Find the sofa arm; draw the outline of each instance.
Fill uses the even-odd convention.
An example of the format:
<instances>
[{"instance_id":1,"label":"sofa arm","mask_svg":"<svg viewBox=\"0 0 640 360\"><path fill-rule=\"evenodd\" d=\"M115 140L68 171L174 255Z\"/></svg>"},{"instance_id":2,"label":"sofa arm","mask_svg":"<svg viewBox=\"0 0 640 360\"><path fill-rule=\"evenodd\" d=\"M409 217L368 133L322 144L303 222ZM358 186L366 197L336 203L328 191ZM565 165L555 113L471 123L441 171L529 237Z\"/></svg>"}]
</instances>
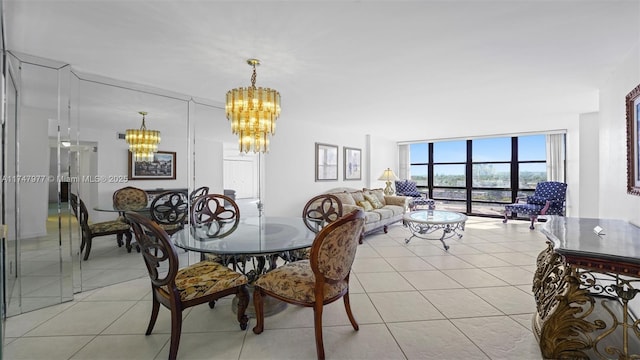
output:
<instances>
[{"instance_id":1,"label":"sofa arm","mask_svg":"<svg viewBox=\"0 0 640 360\"><path fill-rule=\"evenodd\" d=\"M391 205L402 206L403 208L407 208L409 204L409 199L411 199L411 197L403 196L385 195L384 198L385 198L385 202L387 205Z\"/></svg>"}]
</instances>

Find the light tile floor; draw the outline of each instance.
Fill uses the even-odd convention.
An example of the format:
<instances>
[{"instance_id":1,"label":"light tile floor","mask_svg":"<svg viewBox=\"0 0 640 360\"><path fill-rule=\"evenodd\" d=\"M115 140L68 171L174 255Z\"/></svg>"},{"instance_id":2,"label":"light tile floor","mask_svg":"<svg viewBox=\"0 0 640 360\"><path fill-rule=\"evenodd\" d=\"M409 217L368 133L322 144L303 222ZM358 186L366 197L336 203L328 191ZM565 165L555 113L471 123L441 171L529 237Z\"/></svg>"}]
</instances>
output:
<instances>
[{"instance_id":1,"label":"light tile floor","mask_svg":"<svg viewBox=\"0 0 640 360\"><path fill-rule=\"evenodd\" d=\"M545 238L538 230L530 231L527 222L512 221L503 225L500 219L469 218L463 239L449 239L450 250L446 253L439 242L413 238L407 246L404 241L410 231L399 224L392 226L387 234L370 235L359 248L351 279L351 304L361 330L352 331L341 300L327 306L324 312L324 339L327 359L541 359L539 348L529 326L535 307L531 287L536 257L545 247ZM6 359L167 359L170 325L169 311L162 308L152 336L144 336L151 308L148 278L143 278L78 294L74 301L8 318L6 322L5 355ZM290 306L284 312L265 318L265 332L256 336L251 330L256 320L251 319L247 331L241 331L231 311L231 298L220 300L213 310L204 305L184 311L183 331L178 355L179 359L312 359L316 358L312 309Z\"/></svg>"}]
</instances>

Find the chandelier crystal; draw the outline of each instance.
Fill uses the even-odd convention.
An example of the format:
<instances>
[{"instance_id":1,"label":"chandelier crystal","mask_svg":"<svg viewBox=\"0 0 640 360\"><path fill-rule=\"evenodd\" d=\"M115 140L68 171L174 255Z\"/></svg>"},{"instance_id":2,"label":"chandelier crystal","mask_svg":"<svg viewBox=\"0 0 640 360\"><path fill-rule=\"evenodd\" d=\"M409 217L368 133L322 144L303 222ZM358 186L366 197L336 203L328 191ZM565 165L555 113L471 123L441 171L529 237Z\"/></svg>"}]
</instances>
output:
<instances>
[{"instance_id":1,"label":"chandelier crystal","mask_svg":"<svg viewBox=\"0 0 640 360\"><path fill-rule=\"evenodd\" d=\"M268 88L256 87L256 66L260 64L259 59L248 59L247 63L254 68L251 79L251 87L242 87L233 89L227 92L226 97L226 117L231 123L231 129L233 134L237 134L239 138L239 148L241 152L268 152L269 146L269 136L275 134L275 123L280 114L280 95L278 91Z\"/></svg>"},{"instance_id":2,"label":"chandelier crystal","mask_svg":"<svg viewBox=\"0 0 640 360\"><path fill-rule=\"evenodd\" d=\"M145 122L145 116L149 113L142 111L138 113L142 115L142 126L138 129L127 129L126 132L125 139L129 146L129 150L132 154L132 158L136 161L152 161L157 150L157 146L160 142L161 138L160 135L160 131L154 130L147 130Z\"/></svg>"}]
</instances>

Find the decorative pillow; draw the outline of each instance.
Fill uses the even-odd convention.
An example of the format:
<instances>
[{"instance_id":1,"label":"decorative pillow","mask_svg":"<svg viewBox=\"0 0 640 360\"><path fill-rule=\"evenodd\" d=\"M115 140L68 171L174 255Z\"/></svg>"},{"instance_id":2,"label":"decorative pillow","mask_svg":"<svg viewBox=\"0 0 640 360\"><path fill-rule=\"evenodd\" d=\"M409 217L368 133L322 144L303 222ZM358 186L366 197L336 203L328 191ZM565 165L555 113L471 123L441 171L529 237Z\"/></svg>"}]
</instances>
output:
<instances>
[{"instance_id":1,"label":"decorative pillow","mask_svg":"<svg viewBox=\"0 0 640 360\"><path fill-rule=\"evenodd\" d=\"M371 189L370 192L371 193L377 197L380 202L383 206L386 205L385 198L384 190L382 189Z\"/></svg>"},{"instance_id":2,"label":"decorative pillow","mask_svg":"<svg viewBox=\"0 0 640 360\"><path fill-rule=\"evenodd\" d=\"M355 191L357 192L352 192L351 195L355 201L357 203L365 200L362 191Z\"/></svg>"},{"instance_id":3,"label":"decorative pillow","mask_svg":"<svg viewBox=\"0 0 640 360\"><path fill-rule=\"evenodd\" d=\"M373 206L372 205L369 201L365 200L358 202L357 204L361 207L366 211L371 211L373 210Z\"/></svg>"},{"instance_id":4,"label":"decorative pillow","mask_svg":"<svg viewBox=\"0 0 640 360\"><path fill-rule=\"evenodd\" d=\"M334 193L331 195L335 195L341 201L343 205L356 205L356 202L352 196L352 195L346 192L341 192L343 193Z\"/></svg>"},{"instance_id":5,"label":"decorative pillow","mask_svg":"<svg viewBox=\"0 0 640 360\"><path fill-rule=\"evenodd\" d=\"M368 194L364 194L364 198L369 202L370 202L373 207L373 208L378 209L382 208L384 206L375 195L367 193Z\"/></svg>"}]
</instances>

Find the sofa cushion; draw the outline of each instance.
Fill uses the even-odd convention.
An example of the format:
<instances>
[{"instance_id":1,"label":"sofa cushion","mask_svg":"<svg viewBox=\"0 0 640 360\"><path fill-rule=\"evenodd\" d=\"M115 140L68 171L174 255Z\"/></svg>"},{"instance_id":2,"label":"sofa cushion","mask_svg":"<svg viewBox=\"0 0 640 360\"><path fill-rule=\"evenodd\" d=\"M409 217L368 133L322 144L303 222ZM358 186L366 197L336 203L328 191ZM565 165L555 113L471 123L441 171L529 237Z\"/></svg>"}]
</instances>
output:
<instances>
[{"instance_id":1,"label":"sofa cushion","mask_svg":"<svg viewBox=\"0 0 640 360\"><path fill-rule=\"evenodd\" d=\"M376 196L370 193L366 193L365 192L364 197L373 207L373 208L378 209L382 208L384 206Z\"/></svg>"},{"instance_id":2,"label":"sofa cushion","mask_svg":"<svg viewBox=\"0 0 640 360\"><path fill-rule=\"evenodd\" d=\"M365 223L367 224L377 222L381 220L381 215L378 213L374 211L368 211L370 212L365 212Z\"/></svg>"},{"instance_id":3,"label":"sofa cushion","mask_svg":"<svg viewBox=\"0 0 640 360\"><path fill-rule=\"evenodd\" d=\"M365 200L363 201L358 202L358 205L362 207L366 212L374 210L372 205L369 201Z\"/></svg>"},{"instance_id":4,"label":"sofa cushion","mask_svg":"<svg viewBox=\"0 0 640 360\"><path fill-rule=\"evenodd\" d=\"M338 193L333 193L341 202L344 205L356 205L356 202L350 193L345 192L342 192Z\"/></svg>"},{"instance_id":5,"label":"sofa cushion","mask_svg":"<svg viewBox=\"0 0 640 360\"><path fill-rule=\"evenodd\" d=\"M391 218L394 215L393 210L385 208L381 208L373 210L373 212L380 214L380 218L383 220Z\"/></svg>"},{"instance_id":6,"label":"sofa cushion","mask_svg":"<svg viewBox=\"0 0 640 360\"><path fill-rule=\"evenodd\" d=\"M386 209L390 210L393 214L393 216L401 215L405 213L405 209L403 206L393 205L386 205L382 208L385 209Z\"/></svg>"},{"instance_id":7,"label":"sofa cushion","mask_svg":"<svg viewBox=\"0 0 640 360\"><path fill-rule=\"evenodd\" d=\"M365 199L362 191L357 191L350 193L356 203L361 202L359 201L364 201Z\"/></svg>"}]
</instances>

